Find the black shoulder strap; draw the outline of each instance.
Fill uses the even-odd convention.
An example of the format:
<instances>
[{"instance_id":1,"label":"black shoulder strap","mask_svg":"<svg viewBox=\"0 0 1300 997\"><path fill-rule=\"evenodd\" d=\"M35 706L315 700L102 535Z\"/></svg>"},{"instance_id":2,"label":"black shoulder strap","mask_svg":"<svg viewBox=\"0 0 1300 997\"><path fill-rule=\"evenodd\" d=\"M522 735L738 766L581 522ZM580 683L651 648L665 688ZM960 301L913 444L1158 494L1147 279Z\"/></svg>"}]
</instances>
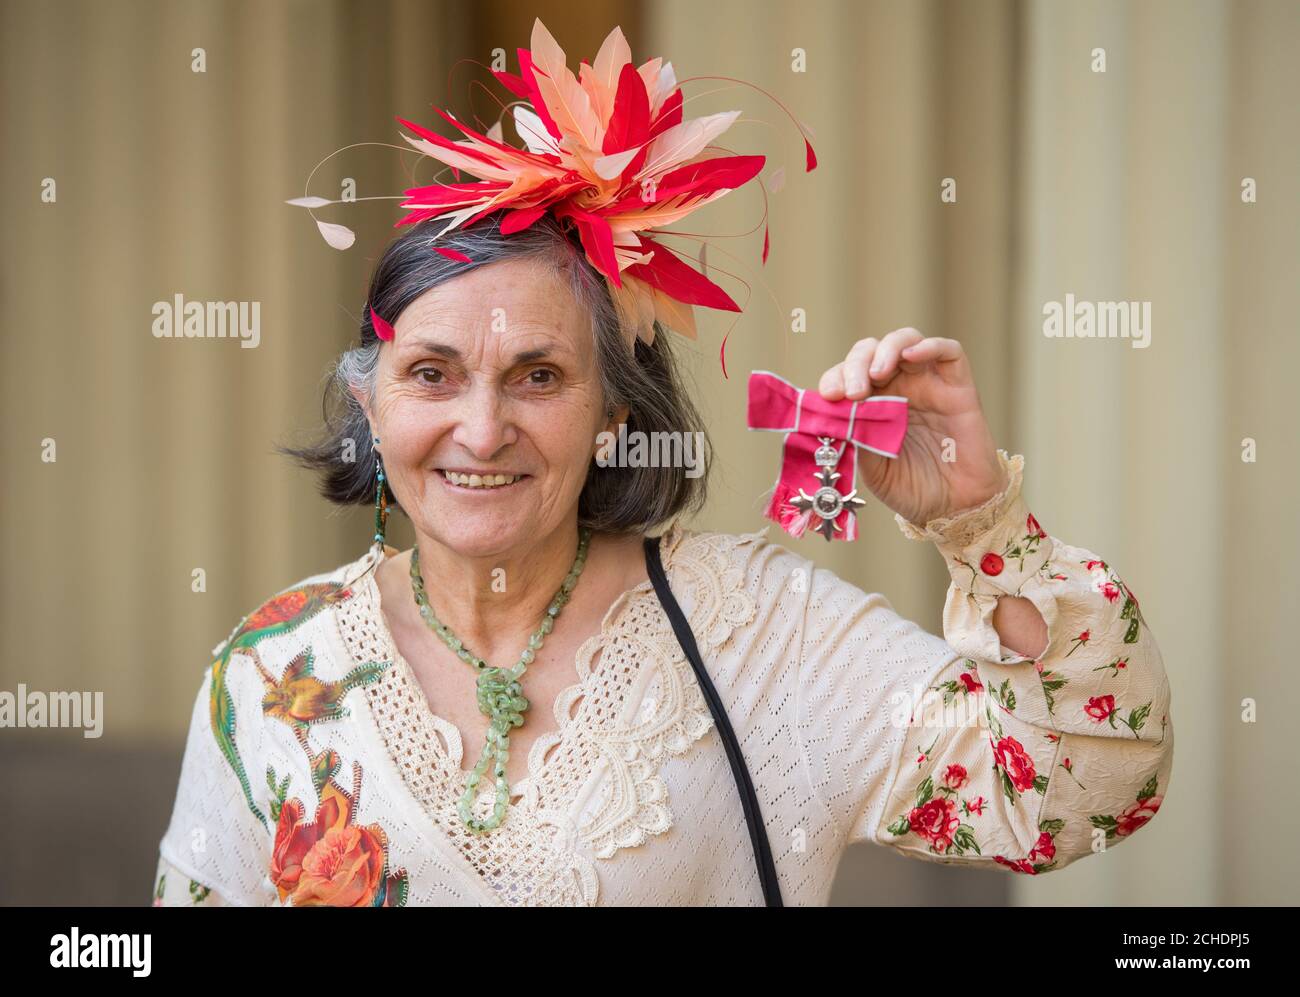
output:
<instances>
[{"instance_id":1,"label":"black shoulder strap","mask_svg":"<svg viewBox=\"0 0 1300 997\"><path fill-rule=\"evenodd\" d=\"M685 616L673 595L661 562L658 537L646 538L644 544L646 565L649 577L681 647L694 670L721 736L738 788L753 848L766 905L770 907L783 907L778 880L758 802L741 750L717 692L702 662L693 633Z\"/></svg>"}]
</instances>

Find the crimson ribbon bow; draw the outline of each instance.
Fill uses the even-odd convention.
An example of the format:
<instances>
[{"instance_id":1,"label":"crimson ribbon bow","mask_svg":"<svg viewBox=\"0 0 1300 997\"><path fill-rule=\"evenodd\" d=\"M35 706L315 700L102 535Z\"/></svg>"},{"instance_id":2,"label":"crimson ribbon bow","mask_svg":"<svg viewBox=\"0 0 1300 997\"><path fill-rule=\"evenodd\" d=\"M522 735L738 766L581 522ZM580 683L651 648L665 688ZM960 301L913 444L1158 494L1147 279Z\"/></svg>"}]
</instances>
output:
<instances>
[{"instance_id":1,"label":"crimson ribbon bow","mask_svg":"<svg viewBox=\"0 0 1300 997\"><path fill-rule=\"evenodd\" d=\"M879 395L860 400L827 401L818 392L798 388L774 373L754 370L749 377L747 423L750 430L785 432L782 469L764 514L794 537L802 536L815 516L817 529L825 538L852 541L857 535L855 509L866 503L856 496L856 468L858 447L889 458L897 458L907 430L908 404L905 397Z\"/></svg>"}]
</instances>

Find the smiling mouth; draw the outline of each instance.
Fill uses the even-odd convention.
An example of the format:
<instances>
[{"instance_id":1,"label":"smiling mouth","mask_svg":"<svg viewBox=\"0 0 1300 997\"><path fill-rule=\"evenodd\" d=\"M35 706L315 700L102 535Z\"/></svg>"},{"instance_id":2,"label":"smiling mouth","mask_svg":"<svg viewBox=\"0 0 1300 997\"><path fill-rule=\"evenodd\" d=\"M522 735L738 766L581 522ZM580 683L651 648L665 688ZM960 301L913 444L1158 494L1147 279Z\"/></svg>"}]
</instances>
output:
<instances>
[{"instance_id":1,"label":"smiling mouth","mask_svg":"<svg viewBox=\"0 0 1300 997\"><path fill-rule=\"evenodd\" d=\"M485 491L493 491L508 488L518 484L530 476L523 474L493 474L463 473L439 468L439 473L448 484L459 489Z\"/></svg>"}]
</instances>

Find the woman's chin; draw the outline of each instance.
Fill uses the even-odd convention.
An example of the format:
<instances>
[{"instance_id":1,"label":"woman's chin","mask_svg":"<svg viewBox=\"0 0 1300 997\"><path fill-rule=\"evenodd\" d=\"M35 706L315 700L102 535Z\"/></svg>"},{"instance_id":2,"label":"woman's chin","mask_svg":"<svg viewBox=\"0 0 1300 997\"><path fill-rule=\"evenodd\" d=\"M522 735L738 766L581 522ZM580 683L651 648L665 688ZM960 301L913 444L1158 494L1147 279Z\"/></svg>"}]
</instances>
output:
<instances>
[{"instance_id":1,"label":"woman's chin","mask_svg":"<svg viewBox=\"0 0 1300 997\"><path fill-rule=\"evenodd\" d=\"M451 482L439 472L434 489L425 495L424 534L455 553L469 558L498 556L523 549L545 532L536 519L538 501L535 494L537 483L533 476L524 476L512 483L489 489L481 489Z\"/></svg>"},{"instance_id":2,"label":"woman's chin","mask_svg":"<svg viewBox=\"0 0 1300 997\"><path fill-rule=\"evenodd\" d=\"M426 535L455 554L468 558L477 558L498 556L521 550L540 537L541 529L524 510L521 515L514 516L486 512L465 514L450 520L445 518L445 510L440 510L441 515L427 525Z\"/></svg>"}]
</instances>

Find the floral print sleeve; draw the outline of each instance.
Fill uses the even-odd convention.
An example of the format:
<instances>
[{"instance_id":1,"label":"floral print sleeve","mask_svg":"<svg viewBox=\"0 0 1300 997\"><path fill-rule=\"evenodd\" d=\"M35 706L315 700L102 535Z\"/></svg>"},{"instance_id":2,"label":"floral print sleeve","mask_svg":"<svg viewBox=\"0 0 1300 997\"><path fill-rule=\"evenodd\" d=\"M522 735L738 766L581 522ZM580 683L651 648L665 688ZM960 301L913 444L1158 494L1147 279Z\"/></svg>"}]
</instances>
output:
<instances>
[{"instance_id":1,"label":"floral print sleeve","mask_svg":"<svg viewBox=\"0 0 1300 997\"><path fill-rule=\"evenodd\" d=\"M247 790L213 731L212 718L223 714L212 704L221 702L217 694L228 690L230 703L239 703L239 726L230 725L229 744L238 746L238 758L249 772L261 772L263 730L256 712L261 683L248 657L238 656L220 676L215 665L206 668L196 690L171 818L159 845L159 867L154 880L155 899L161 899L161 905L203 905L205 889L220 896L221 906L265 905L268 892L263 882L270 858L270 834L246 803ZM269 805L265 779L253 785L252 798L262 807ZM224 715L233 715L233 707L227 706Z\"/></svg>"},{"instance_id":2,"label":"floral print sleeve","mask_svg":"<svg viewBox=\"0 0 1300 997\"><path fill-rule=\"evenodd\" d=\"M919 858L990 865L1029 875L1052 871L1124 841L1157 814L1172 772L1173 746L1169 688L1160 653L1135 596L1106 559L1052 537L1030 511L1021 493L1023 457L998 451L1010 485L983 506L919 527L895 516L908 537L934 541L952 576L943 615L944 636L955 654L928 681L887 784L887 801L871 836ZM1049 630L1046 648L1036 660L1003 647L991 617L1002 595L1027 597L1040 612Z\"/></svg>"},{"instance_id":3,"label":"floral print sleeve","mask_svg":"<svg viewBox=\"0 0 1300 997\"><path fill-rule=\"evenodd\" d=\"M174 867L164 858L160 857L156 868L152 906L227 906L225 899L216 891L204 884L192 879Z\"/></svg>"},{"instance_id":4,"label":"floral print sleeve","mask_svg":"<svg viewBox=\"0 0 1300 997\"><path fill-rule=\"evenodd\" d=\"M881 593L867 593L819 567L813 571L803 620L797 731L812 786L840 827L840 844L871 841L918 859L1030 874L1052 871L1124 841L1155 816L1169 785L1173 756L1170 692L1159 650L1134 595L1111 563L1090 551L1060 542L1033 516L1020 492L1024 457L997 451L1010 482L1004 491L980 506L920 528L896 516L906 537L933 541L951 571L941 638L899 615ZM1028 658L1003 646L991 618L1003 595L1025 597L1040 611L1048 629L1048 643L1037 659Z\"/></svg>"}]
</instances>

